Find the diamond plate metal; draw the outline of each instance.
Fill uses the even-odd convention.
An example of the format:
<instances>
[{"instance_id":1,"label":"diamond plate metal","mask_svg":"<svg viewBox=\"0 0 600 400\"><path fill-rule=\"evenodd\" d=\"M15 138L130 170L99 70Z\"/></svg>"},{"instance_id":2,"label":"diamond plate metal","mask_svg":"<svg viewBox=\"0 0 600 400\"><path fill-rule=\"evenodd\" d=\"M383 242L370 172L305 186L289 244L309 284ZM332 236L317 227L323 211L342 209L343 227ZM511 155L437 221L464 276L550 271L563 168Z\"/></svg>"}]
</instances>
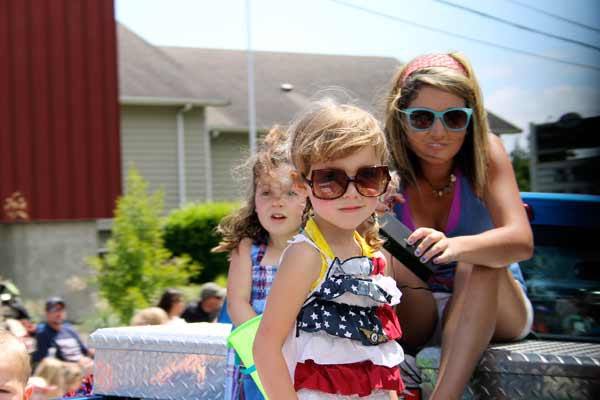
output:
<instances>
[{"instance_id":1,"label":"diamond plate metal","mask_svg":"<svg viewBox=\"0 0 600 400\"><path fill-rule=\"evenodd\" d=\"M571 342L537 341L531 340L516 343L492 345L483 355L472 378L464 392L463 399L600 399L600 344ZM423 393L427 399L436 382L440 358L440 349L436 347L423 349L417 356L417 364L421 371Z\"/></svg>"},{"instance_id":2,"label":"diamond plate metal","mask_svg":"<svg viewBox=\"0 0 600 400\"><path fill-rule=\"evenodd\" d=\"M152 399L211 400L222 399L224 395L227 347L226 339L232 329L230 324L218 324L200 323L198 324L111 328L97 330L90 337L90 345L96 349L94 372L94 393L98 394L136 398Z\"/></svg>"}]
</instances>

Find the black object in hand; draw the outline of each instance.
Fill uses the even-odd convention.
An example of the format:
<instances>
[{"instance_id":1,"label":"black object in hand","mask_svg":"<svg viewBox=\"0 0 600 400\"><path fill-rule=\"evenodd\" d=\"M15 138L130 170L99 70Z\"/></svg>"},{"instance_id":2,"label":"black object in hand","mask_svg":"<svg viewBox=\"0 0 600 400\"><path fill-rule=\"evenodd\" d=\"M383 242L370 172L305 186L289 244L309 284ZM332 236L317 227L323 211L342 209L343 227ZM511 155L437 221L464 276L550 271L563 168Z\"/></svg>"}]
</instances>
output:
<instances>
[{"instance_id":1,"label":"black object in hand","mask_svg":"<svg viewBox=\"0 0 600 400\"><path fill-rule=\"evenodd\" d=\"M401 262L423 281L426 282L436 269L438 267L430 261L423 263L414 253L418 243L414 243L413 245L409 245L406 240L410 235L413 232L401 222L393 214L385 214L379 218L380 226L380 233L386 240L383 246L393 256Z\"/></svg>"}]
</instances>

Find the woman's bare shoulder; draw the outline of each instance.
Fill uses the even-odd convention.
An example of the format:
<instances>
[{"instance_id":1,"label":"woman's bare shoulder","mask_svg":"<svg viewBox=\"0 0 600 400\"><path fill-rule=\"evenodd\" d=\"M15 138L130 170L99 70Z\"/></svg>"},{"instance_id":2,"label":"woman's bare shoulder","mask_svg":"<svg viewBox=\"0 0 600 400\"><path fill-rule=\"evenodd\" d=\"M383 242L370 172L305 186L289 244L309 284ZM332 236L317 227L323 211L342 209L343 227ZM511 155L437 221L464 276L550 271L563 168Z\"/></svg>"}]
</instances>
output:
<instances>
[{"instance_id":1,"label":"woman's bare shoulder","mask_svg":"<svg viewBox=\"0 0 600 400\"><path fill-rule=\"evenodd\" d=\"M494 178L499 172L501 173L509 171L512 171L512 165L509 154L508 154L504 145L500 137L493 134L489 134L489 158L490 178Z\"/></svg>"},{"instance_id":2,"label":"woman's bare shoulder","mask_svg":"<svg viewBox=\"0 0 600 400\"><path fill-rule=\"evenodd\" d=\"M503 142L501 138L493 133L489 133L488 135L489 149L489 153L492 160L496 159L499 157L508 157L508 154L506 150Z\"/></svg>"}]
</instances>

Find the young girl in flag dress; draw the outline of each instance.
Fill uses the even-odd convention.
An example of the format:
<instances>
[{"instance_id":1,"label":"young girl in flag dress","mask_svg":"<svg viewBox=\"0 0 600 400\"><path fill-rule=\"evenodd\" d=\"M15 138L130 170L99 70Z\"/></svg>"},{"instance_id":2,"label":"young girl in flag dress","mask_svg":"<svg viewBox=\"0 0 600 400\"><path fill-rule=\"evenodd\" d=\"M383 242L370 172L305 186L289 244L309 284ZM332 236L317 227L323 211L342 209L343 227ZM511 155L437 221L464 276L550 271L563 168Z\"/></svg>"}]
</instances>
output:
<instances>
[{"instance_id":1,"label":"young girl in flag dress","mask_svg":"<svg viewBox=\"0 0 600 400\"><path fill-rule=\"evenodd\" d=\"M376 223L370 226L363 237L356 232L357 227L374 214L379 197L386 191L390 178L386 162L388 151L384 134L373 116L359 108L349 105L339 105L331 101L323 101L314 105L290 127L289 149L292 161L308 192L313 214L300 234L296 235L284 253L254 345L254 360L262 383L270 399L389 399L404 388L398 367L404 358L402 349L396 341L402 334L393 306L399 303L401 295L394 280L386 275L386 261L379 249L382 243Z\"/></svg>"}]
</instances>

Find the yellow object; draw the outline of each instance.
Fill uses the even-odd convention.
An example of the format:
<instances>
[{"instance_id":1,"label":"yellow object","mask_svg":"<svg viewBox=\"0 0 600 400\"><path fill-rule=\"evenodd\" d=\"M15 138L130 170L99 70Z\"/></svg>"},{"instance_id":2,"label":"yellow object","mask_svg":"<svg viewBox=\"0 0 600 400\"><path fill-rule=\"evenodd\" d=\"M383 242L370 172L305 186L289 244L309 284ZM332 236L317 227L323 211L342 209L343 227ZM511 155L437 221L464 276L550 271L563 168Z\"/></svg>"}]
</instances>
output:
<instances>
[{"instance_id":1,"label":"yellow object","mask_svg":"<svg viewBox=\"0 0 600 400\"><path fill-rule=\"evenodd\" d=\"M320 284L324 278L329 266L325 257L326 256L332 261L335 257L331 249L313 218L310 218L307 222L304 229L304 234L309 237L322 252L321 256L322 260L322 264L319 276L311 286L311 291L315 289ZM373 257L373 250L356 230L354 233L354 237L360 246L364 256Z\"/></svg>"}]
</instances>

